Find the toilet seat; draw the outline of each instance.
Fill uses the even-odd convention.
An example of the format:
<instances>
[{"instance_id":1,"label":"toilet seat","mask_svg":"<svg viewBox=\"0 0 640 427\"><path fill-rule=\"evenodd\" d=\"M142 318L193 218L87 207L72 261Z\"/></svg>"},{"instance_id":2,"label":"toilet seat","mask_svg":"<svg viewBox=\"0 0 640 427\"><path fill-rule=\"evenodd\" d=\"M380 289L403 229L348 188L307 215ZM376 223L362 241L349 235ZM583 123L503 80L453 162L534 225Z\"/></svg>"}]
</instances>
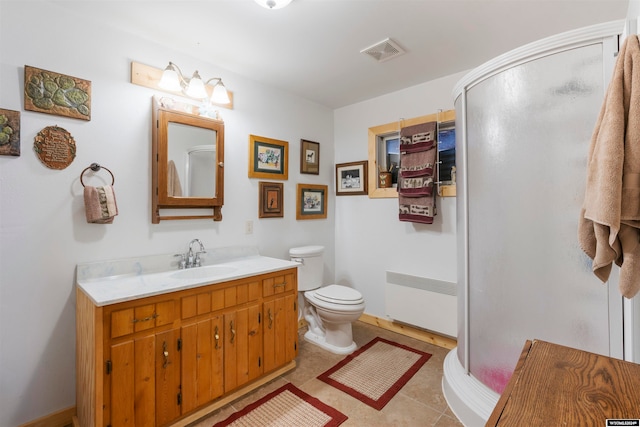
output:
<instances>
[{"instance_id":1,"label":"toilet seat","mask_svg":"<svg viewBox=\"0 0 640 427\"><path fill-rule=\"evenodd\" d=\"M313 292L316 299L332 304L345 305L356 305L364 303L364 300L360 292L352 288L345 286L332 284L328 286L319 288Z\"/></svg>"}]
</instances>

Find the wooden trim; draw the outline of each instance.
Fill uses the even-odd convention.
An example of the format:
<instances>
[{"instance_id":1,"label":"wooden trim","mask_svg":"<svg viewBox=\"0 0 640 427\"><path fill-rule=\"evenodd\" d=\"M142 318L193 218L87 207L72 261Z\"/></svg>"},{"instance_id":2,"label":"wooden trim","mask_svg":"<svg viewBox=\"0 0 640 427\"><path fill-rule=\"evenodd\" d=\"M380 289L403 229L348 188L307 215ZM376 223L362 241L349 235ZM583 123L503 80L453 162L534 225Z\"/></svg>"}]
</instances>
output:
<instances>
[{"instance_id":1,"label":"wooden trim","mask_svg":"<svg viewBox=\"0 0 640 427\"><path fill-rule=\"evenodd\" d=\"M384 319L365 313L363 313L358 320L363 322L369 324L425 342L441 347L449 349L452 349L457 346L457 340L405 324L399 323Z\"/></svg>"},{"instance_id":2,"label":"wooden trim","mask_svg":"<svg viewBox=\"0 0 640 427\"><path fill-rule=\"evenodd\" d=\"M72 419L76 413L76 407L72 406L37 419L21 425L18 427L63 427L68 426L72 424Z\"/></svg>"},{"instance_id":3,"label":"wooden trim","mask_svg":"<svg viewBox=\"0 0 640 427\"><path fill-rule=\"evenodd\" d=\"M377 137L399 131L403 127L434 121L442 123L455 121L455 110L449 110L409 119L403 119L393 122L369 128L368 131L368 192L369 198L398 198L398 193L396 188L378 188L377 176L378 176L377 158L376 154L377 148ZM449 190L446 195L451 195Z\"/></svg>"}]
</instances>

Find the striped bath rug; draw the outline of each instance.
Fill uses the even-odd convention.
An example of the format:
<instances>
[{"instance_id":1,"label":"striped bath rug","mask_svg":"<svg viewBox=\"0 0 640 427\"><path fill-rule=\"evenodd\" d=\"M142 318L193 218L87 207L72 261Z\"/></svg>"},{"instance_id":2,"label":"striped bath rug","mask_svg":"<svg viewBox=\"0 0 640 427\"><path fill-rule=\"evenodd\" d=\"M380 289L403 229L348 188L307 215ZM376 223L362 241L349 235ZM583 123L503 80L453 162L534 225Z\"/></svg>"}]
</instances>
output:
<instances>
[{"instance_id":1,"label":"striped bath rug","mask_svg":"<svg viewBox=\"0 0 640 427\"><path fill-rule=\"evenodd\" d=\"M411 378L430 358L431 354L420 351L407 346L377 337L327 371L316 378L352 396L375 409L380 410L390 401Z\"/></svg>"},{"instance_id":2,"label":"striped bath rug","mask_svg":"<svg viewBox=\"0 0 640 427\"><path fill-rule=\"evenodd\" d=\"M346 415L316 399L289 383L246 407L240 411L229 416L226 420L217 423L212 427L334 427L338 426L348 419Z\"/></svg>"}]
</instances>

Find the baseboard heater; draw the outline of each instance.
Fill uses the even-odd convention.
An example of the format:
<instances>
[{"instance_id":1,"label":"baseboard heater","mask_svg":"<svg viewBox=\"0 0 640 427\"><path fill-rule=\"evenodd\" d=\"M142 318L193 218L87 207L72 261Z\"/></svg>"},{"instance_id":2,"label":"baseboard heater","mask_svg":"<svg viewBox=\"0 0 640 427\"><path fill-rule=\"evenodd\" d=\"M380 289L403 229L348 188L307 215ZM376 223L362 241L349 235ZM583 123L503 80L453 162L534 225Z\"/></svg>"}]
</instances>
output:
<instances>
[{"instance_id":1,"label":"baseboard heater","mask_svg":"<svg viewBox=\"0 0 640 427\"><path fill-rule=\"evenodd\" d=\"M457 337L457 284L455 283L400 273L386 271L386 289L385 302L386 316L394 320L405 323L451 337Z\"/></svg>"}]
</instances>

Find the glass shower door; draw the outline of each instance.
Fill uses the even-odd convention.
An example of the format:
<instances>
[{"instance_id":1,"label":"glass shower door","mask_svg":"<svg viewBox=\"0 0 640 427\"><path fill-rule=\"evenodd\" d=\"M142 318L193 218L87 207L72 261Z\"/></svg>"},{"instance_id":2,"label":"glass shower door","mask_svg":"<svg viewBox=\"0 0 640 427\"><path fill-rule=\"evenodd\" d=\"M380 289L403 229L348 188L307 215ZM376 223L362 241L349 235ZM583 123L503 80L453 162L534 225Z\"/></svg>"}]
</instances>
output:
<instances>
[{"instance_id":1,"label":"glass shower door","mask_svg":"<svg viewBox=\"0 0 640 427\"><path fill-rule=\"evenodd\" d=\"M467 149L469 272L469 370L476 378L498 393L502 392L514 369L526 339L539 339L562 344L605 355L609 354L609 315L608 288L591 273L591 262L578 245L577 224L584 193L588 147L603 97L603 75L602 44L598 43L561 52L517 65L489 77L467 90Z\"/></svg>"}]
</instances>

